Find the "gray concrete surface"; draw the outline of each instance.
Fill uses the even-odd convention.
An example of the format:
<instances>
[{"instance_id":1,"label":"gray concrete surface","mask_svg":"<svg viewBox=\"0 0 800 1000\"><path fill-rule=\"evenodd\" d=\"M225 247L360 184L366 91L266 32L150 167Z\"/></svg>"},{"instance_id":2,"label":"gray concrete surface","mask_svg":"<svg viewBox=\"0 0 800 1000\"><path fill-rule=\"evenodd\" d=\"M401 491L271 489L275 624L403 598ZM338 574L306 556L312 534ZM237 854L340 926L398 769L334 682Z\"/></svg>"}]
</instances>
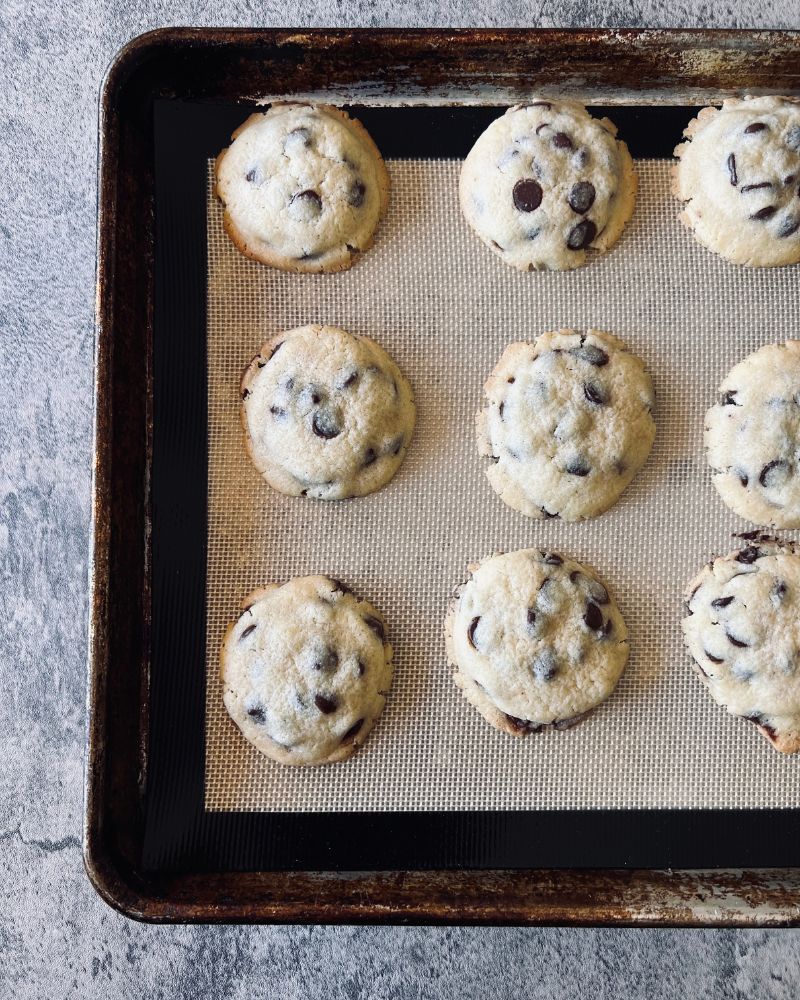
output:
<instances>
[{"instance_id":1,"label":"gray concrete surface","mask_svg":"<svg viewBox=\"0 0 800 1000\"><path fill-rule=\"evenodd\" d=\"M112 2L108 0L4 0L0 5L0 162L4 179L0 192L0 742L0 997L198 997L375 998L515 997L635 997L796 998L800 993L800 932L684 932L676 931L150 927L133 924L108 909L95 895L82 872L80 845L89 518L97 90L104 68L120 45L142 31L165 24L310 25L520 25L800 27L799 0L673 0L564 0L419 3L322 0L285 5L277 2Z\"/></svg>"}]
</instances>

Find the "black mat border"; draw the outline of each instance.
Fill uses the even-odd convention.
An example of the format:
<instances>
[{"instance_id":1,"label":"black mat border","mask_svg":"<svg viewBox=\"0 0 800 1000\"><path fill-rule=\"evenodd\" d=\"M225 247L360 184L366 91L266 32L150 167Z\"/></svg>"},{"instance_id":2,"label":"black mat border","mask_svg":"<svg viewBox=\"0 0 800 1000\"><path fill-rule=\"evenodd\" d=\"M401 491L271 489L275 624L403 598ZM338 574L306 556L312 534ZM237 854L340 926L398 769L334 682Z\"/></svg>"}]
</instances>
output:
<instances>
[{"instance_id":1,"label":"black mat border","mask_svg":"<svg viewBox=\"0 0 800 1000\"><path fill-rule=\"evenodd\" d=\"M555 868L683 868L790 867L800 864L800 810L608 810L493 812L297 813L211 813L204 811L207 462L206 304L206 164L250 110L249 106L173 100L154 103L156 194L156 277L154 323L154 411L152 489L153 522L152 541L153 588L149 750L142 866L146 871L474 869ZM500 108L468 108L363 108L356 111L387 158L461 158ZM606 108L636 157L667 157L695 109L670 107Z\"/></svg>"}]
</instances>

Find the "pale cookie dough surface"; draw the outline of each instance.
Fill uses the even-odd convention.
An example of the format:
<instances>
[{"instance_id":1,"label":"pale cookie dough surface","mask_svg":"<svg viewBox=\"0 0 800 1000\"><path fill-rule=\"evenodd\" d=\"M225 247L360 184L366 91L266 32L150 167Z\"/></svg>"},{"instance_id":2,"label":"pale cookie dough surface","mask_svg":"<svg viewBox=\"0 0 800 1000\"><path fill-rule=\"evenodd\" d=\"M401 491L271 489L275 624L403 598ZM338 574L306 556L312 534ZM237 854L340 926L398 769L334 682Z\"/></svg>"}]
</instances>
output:
<instances>
[{"instance_id":1,"label":"pale cookie dough surface","mask_svg":"<svg viewBox=\"0 0 800 1000\"><path fill-rule=\"evenodd\" d=\"M231 239L245 255L283 270L306 272L335 271L349 268L361 252L369 247L388 202L389 176L378 149L362 125L339 109L324 105L276 104L265 113L252 115L234 134L232 144L218 156L216 167L216 191L225 208L224 225Z\"/></svg>"},{"instance_id":2,"label":"pale cookie dough surface","mask_svg":"<svg viewBox=\"0 0 800 1000\"><path fill-rule=\"evenodd\" d=\"M696 672L713 697L732 714L754 722L777 749L788 754L800 750L800 560L793 545L779 545L766 536L755 535L743 549L713 561L690 583L686 593L688 616L682 622L686 644L695 662Z\"/></svg>"},{"instance_id":3,"label":"pale cookie dough surface","mask_svg":"<svg viewBox=\"0 0 800 1000\"><path fill-rule=\"evenodd\" d=\"M628 352L615 336L598 331L564 330L542 334L534 343L509 344L485 386L487 404L475 418L479 451L493 460L486 473L493 488L508 505L533 518L559 517L573 521L595 516L611 507L647 459L655 436L653 384L641 360Z\"/></svg>"},{"instance_id":4,"label":"pale cookie dough surface","mask_svg":"<svg viewBox=\"0 0 800 1000\"><path fill-rule=\"evenodd\" d=\"M225 707L245 738L262 753L279 762L292 765L331 763L347 759L364 741L383 708L392 677L392 648L386 640L384 620L370 604L357 598L338 581L321 576L294 578L282 586L272 585L253 593L247 600L245 612L226 632L221 654L221 675Z\"/></svg>"},{"instance_id":5,"label":"pale cookie dough surface","mask_svg":"<svg viewBox=\"0 0 800 1000\"><path fill-rule=\"evenodd\" d=\"M740 516L758 524L787 528L800 528L800 341L788 341L784 344L767 344L735 366L721 383L717 403L708 410L705 419L705 443L714 483L725 503Z\"/></svg>"},{"instance_id":6,"label":"pale cookie dough surface","mask_svg":"<svg viewBox=\"0 0 800 1000\"><path fill-rule=\"evenodd\" d=\"M777 266L800 262L800 100L773 96L725 100L721 109L704 108L684 131L689 140L674 149L679 161L674 173L674 193L685 205L681 217L700 243L733 263L757 266Z\"/></svg>"},{"instance_id":7,"label":"pale cookie dough surface","mask_svg":"<svg viewBox=\"0 0 800 1000\"><path fill-rule=\"evenodd\" d=\"M571 101L535 99L529 104L513 107L489 125L476 142L464 162L460 177L460 202L465 219L483 242L507 263L521 270L570 270L587 262L587 253L606 251L616 242L633 211L637 182L627 145L616 139L616 127L607 119L593 119L581 105Z\"/></svg>"},{"instance_id":8,"label":"pale cookie dough surface","mask_svg":"<svg viewBox=\"0 0 800 1000\"><path fill-rule=\"evenodd\" d=\"M248 450L257 469L272 487L286 494L333 500L368 494L387 484L401 466L413 432L416 412L411 387L392 359L373 340L335 328L312 325L281 333L266 344L245 371L241 384L242 416Z\"/></svg>"},{"instance_id":9,"label":"pale cookie dough surface","mask_svg":"<svg viewBox=\"0 0 800 1000\"><path fill-rule=\"evenodd\" d=\"M554 552L527 549L488 557L472 568L470 578L459 590L451 605L444 627L448 658L454 669L454 681L470 703L497 729L521 737L549 725L559 729L569 728L611 695L626 664L629 652L626 626L607 589L591 570Z\"/></svg>"}]
</instances>

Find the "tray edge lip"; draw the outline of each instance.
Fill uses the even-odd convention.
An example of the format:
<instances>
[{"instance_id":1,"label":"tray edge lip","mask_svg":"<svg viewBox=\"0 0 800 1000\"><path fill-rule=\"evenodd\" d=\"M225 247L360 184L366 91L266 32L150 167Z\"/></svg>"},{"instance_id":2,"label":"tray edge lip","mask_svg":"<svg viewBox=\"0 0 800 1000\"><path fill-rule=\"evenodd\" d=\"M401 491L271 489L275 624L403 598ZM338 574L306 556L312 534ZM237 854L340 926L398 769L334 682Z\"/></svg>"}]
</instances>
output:
<instances>
[{"instance_id":1,"label":"tray edge lip","mask_svg":"<svg viewBox=\"0 0 800 1000\"><path fill-rule=\"evenodd\" d=\"M135 35L115 53L104 74L99 93L98 136L96 274L92 440L91 516L88 570L89 600L82 849L84 867L91 884L107 904L131 919L156 923L233 923L237 922L282 923L333 922L337 923L482 925L681 926L725 927L800 926L800 904L755 913L743 906L718 922L710 922L694 909L683 919L662 916L653 911L609 914L607 908L585 897L582 906L532 901L528 917L505 921L499 913L500 899L493 904L493 916L460 917L455 913L432 915L431 902L387 907L375 901L357 906L342 903L333 915L325 904L298 904L287 901L264 904L271 912L261 917L241 916L247 904L235 904L229 912L196 914L189 903L171 903L150 894L129 879L101 842L104 796L100 771L106 751L100 715L105 706L104 671L107 649L105 604L109 579L110 511L102 490L107 487L109 462L99 460L99 450L110 450L102 432L110 418L109 377L113 371L111 333L106 327L106 314L110 314L114 291L111 261L114 240L110 221L116 202L117 163L109 164L109 132L117 118L112 102L126 83L126 75L150 52L163 45L191 45L192 41L238 44L245 36L286 40L331 38L341 43L358 36L501 40L509 38L567 36L588 40L604 37L630 42L653 37L724 39L744 36L769 38L782 37L800 45L800 29L628 28L617 29L519 28L287 28L166 26ZM606 876L619 876L620 887L637 873L652 877L665 871L657 869L602 870ZM734 869L737 875L766 883L771 869ZM404 877L404 872L361 873L366 883L376 881L377 875ZM785 870L794 881L793 888L800 899L800 867ZM475 869L469 873L476 885L493 872ZM565 869L552 872L588 877L592 870ZM686 869L668 874L690 877L698 873ZM343 872L322 873L341 883ZM521 873L530 878L537 874L536 868ZM426 874L450 876L451 870ZM719 876L723 870L713 869L710 877Z\"/></svg>"}]
</instances>

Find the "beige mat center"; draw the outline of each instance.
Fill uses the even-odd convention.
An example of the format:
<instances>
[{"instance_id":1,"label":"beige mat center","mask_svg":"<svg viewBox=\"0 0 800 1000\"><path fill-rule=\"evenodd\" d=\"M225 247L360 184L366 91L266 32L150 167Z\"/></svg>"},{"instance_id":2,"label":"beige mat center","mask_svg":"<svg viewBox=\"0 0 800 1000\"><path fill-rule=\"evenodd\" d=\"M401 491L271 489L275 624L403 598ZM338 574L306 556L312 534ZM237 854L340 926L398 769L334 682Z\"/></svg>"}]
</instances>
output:
<instances>
[{"instance_id":1,"label":"beige mat center","mask_svg":"<svg viewBox=\"0 0 800 1000\"><path fill-rule=\"evenodd\" d=\"M748 725L716 707L691 671L680 633L682 586L711 555L729 551L732 533L751 527L726 509L712 487L702 451L702 421L721 377L736 361L766 342L800 336L798 269L748 270L731 266L699 247L678 223L665 161L639 161L640 192L633 220L613 252L577 272L520 274L506 267L475 238L461 218L456 194L459 162L391 161L393 197L376 245L351 271L332 275L288 275L247 260L229 243L209 187L208 220L209 510L207 609L206 807L211 810L336 811L800 806L800 759L781 757ZM611 329L647 362L657 391L657 442L643 471L611 512L585 523L534 522L505 507L489 486L474 443L473 424L484 381L506 344L563 326ZM490 728L455 690L445 659L441 625L450 594L470 562L493 551L534 546L553 548L595 566L609 583L630 629L632 655L616 693L591 719L573 730L513 739ZM263 757L245 742L223 708L218 677L218 651L224 631L247 594L261 583L319 571L340 577L387 615L397 670L386 709L364 749L346 764L304 769L285 768ZM333 324L373 337L390 352L415 386L418 427L405 464L389 487L370 497L334 504L285 497L269 489L247 460L240 427L238 385L242 369L269 336L308 321Z\"/></svg>"}]
</instances>

